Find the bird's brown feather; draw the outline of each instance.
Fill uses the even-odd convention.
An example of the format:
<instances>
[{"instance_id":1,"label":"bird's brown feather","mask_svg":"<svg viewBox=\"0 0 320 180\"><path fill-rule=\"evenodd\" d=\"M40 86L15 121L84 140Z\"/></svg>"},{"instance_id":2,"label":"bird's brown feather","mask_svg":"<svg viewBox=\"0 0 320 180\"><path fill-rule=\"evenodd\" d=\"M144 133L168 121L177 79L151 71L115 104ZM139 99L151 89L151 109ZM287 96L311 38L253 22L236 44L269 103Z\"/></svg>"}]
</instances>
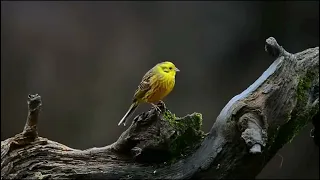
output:
<instances>
[{"instance_id":1,"label":"bird's brown feather","mask_svg":"<svg viewBox=\"0 0 320 180\"><path fill-rule=\"evenodd\" d=\"M136 90L133 98L133 102L137 100L138 99L142 99L145 95L151 88L151 77L154 75L153 68L149 70L143 77L139 85L138 86L137 90Z\"/></svg>"}]
</instances>

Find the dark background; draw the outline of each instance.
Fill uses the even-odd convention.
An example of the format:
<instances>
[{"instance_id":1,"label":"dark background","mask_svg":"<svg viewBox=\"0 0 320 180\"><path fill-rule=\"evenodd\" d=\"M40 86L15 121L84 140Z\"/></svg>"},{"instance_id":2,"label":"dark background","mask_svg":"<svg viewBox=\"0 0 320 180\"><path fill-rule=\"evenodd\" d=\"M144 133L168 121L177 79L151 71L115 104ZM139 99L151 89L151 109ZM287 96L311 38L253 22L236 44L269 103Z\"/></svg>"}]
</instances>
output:
<instances>
[{"instance_id":1,"label":"dark background","mask_svg":"<svg viewBox=\"0 0 320 180\"><path fill-rule=\"evenodd\" d=\"M288 51L294 53L313 47L319 46L319 1L309 2L208 2L106 2L5 2L1 1L1 141L22 131L27 115L27 94L38 93L42 96L43 104L39 125L40 135L74 148L84 149L92 147L104 146L115 141L126 128L117 124L129 107L133 93L145 72L160 61L171 60L182 71L177 74L175 90L164 100L170 110L178 116L183 116L194 111L202 113L204 118L203 129L208 132L219 112L232 97L240 93L255 81L274 60L264 50L264 41L272 35ZM269 163L257 178L319 178L319 149L314 144L309 136L310 124L303 132L281 150ZM137 113L149 109L149 105L144 105L139 108ZM281 155L284 161L281 167Z\"/></svg>"}]
</instances>

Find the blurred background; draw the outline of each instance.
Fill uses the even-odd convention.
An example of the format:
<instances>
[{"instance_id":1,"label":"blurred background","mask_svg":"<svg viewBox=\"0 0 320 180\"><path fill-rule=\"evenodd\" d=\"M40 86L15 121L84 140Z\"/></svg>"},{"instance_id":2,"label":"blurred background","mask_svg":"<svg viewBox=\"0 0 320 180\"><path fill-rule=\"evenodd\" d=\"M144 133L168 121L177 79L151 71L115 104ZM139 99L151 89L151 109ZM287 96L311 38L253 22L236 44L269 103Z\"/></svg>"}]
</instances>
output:
<instances>
[{"instance_id":1,"label":"blurred background","mask_svg":"<svg viewBox=\"0 0 320 180\"><path fill-rule=\"evenodd\" d=\"M42 96L43 106L39 123L39 135L75 148L83 149L104 146L114 142L126 128L117 124L129 107L132 96L143 75L157 63L166 60L174 62L181 72L177 74L175 90L165 99L167 107L179 117L194 112L202 112L204 120L203 130L208 132L220 111L232 97L240 93L250 85L267 69L274 59L264 51L264 41L272 35L288 51L294 53L313 47L319 46L319 1L255 2L220 2L216 1L198 2L154 2L102 2L91 2L87 1L73 2L52 1L44 2L16 2L1 1L1 140L7 139L22 131L27 115L27 94L38 93ZM319 179L319 148L315 146L308 134L312 126L308 125L301 134L283 148L267 165L257 178L307 178ZM150 105L142 105L135 114L149 109Z\"/></svg>"}]
</instances>

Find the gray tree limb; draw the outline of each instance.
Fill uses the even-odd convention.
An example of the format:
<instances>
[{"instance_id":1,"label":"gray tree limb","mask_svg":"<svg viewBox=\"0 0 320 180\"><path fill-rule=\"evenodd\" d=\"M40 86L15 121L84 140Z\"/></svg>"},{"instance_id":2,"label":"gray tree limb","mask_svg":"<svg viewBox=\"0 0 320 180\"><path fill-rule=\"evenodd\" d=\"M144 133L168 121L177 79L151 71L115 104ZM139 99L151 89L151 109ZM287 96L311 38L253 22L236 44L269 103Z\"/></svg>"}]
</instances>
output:
<instances>
[{"instance_id":1,"label":"gray tree limb","mask_svg":"<svg viewBox=\"0 0 320 180\"><path fill-rule=\"evenodd\" d=\"M201 130L201 115L196 113L180 118L174 117L166 108L163 103L158 104L162 112L153 109L137 116L132 123L116 142L106 147L83 150L74 149L39 136L36 127L41 104L41 97L37 95L30 95L28 100L29 112L26 125L22 133L1 142L1 179L25 178L30 179L85 178L106 179L185 179L193 177L201 179L208 178L216 179L233 178L254 178L283 145L291 141L296 134L319 113L319 47L311 48L295 54L288 53L271 37L266 40L265 50L276 59L265 72L250 86L240 94L232 98L222 110L208 134L204 135Z\"/></svg>"}]
</instances>

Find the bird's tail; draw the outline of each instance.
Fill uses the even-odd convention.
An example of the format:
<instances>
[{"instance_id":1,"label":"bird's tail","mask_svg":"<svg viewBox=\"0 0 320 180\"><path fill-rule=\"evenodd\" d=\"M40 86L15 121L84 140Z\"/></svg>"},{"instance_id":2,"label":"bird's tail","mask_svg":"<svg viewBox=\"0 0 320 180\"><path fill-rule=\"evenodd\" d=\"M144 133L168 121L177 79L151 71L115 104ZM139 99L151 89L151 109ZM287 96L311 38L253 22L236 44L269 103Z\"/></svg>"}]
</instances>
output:
<instances>
[{"instance_id":1,"label":"bird's tail","mask_svg":"<svg viewBox=\"0 0 320 180\"><path fill-rule=\"evenodd\" d=\"M138 102L136 101L132 103L129 109L125 115L123 117L118 124L119 127L122 123L125 127L126 120L130 118L133 114L138 106Z\"/></svg>"}]
</instances>

